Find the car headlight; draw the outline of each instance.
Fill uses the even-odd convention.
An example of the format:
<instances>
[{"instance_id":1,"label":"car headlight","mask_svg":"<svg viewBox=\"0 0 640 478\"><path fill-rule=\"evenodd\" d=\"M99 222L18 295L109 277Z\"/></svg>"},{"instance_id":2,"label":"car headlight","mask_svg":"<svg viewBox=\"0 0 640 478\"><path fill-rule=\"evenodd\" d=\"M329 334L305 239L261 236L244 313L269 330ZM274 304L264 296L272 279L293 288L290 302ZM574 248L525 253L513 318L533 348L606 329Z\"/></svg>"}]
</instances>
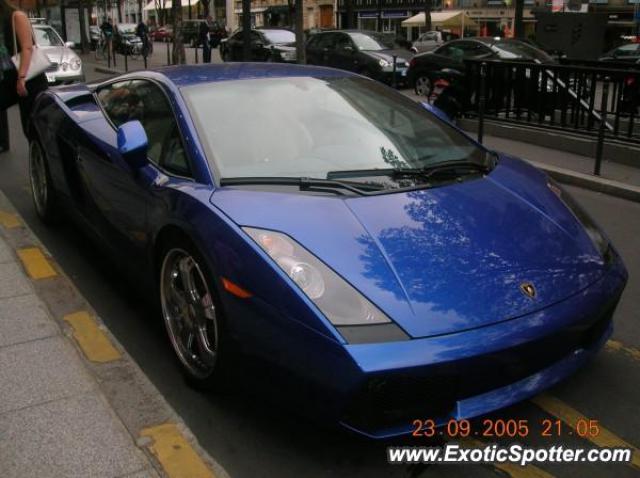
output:
<instances>
[{"instance_id":1,"label":"car headlight","mask_svg":"<svg viewBox=\"0 0 640 478\"><path fill-rule=\"evenodd\" d=\"M332 324L339 326L388 324L392 321L373 304L354 288L321 261L292 239L281 233L260 229L245 227L244 231L257 243L316 305Z\"/></svg>"},{"instance_id":2,"label":"car headlight","mask_svg":"<svg viewBox=\"0 0 640 478\"><path fill-rule=\"evenodd\" d=\"M391 64L387 61L383 59L380 59L378 63L379 63L380 67L385 68L389 67Z\"/></svg>"},{"instance_id":3,"label":"car headlight","mask_svg":"<svg viewBox=\"0 0 640 478\"><path fill-rule=\"evenodd\" d=\"M548 177L547 184L549 189L557 195L563 203L567 206L582 225L594 245L602 257L607 263L610 259L611 254L610 243L591 218L575 200L572 196L563 189L557 182Z\"/></svg>"},{"instance_id":4,"label":"car headlight","mask_svg":"<svg viewBox=\"0 0 640 478\"><path fill-rule=\"evenodd\" d=\"M79 70L81 67L81 60L78 58L73 58L69 63L71 69L74 70Z\"/></svg>"}]
</instances>

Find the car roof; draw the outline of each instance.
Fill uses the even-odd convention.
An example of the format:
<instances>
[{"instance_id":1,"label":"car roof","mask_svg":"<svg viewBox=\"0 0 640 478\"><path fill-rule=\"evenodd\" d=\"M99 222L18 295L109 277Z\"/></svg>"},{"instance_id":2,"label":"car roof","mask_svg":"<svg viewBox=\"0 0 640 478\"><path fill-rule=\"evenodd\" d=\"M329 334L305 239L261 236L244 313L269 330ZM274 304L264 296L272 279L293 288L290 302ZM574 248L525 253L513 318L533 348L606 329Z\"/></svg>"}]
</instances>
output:
<instances>
[{"instance_id":1,"label":"car roof","mask_svg":"<svg viewBox=\"0 0 640 478\"><path fill-rule=\"evenodd\" d=\"M163 75L179 88L202 84L245 79L305 77L316 78L335 78L355 76L354 74L347 71L323 67L278 63L225 63L219 64L183 65L165 67L153 70Z\"/></svg>"}]
</instances>

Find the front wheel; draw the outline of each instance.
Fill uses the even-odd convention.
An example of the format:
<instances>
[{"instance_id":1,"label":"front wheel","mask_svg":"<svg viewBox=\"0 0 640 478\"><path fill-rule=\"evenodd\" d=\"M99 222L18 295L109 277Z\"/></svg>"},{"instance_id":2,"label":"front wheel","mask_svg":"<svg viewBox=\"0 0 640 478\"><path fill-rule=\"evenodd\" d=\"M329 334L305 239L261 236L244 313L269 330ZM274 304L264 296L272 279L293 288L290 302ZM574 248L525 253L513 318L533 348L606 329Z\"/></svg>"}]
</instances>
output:
<instances>
[{"instance_id":1,"label":"front wheel","mask_svg":"<svg viewBox=\"0 0 640 478\"><path fill-rule=\"evenodd\" d=\"M414 90L416 94L420 96L424 96L428 97L432 90L432 81L428 76L424 75L420 75L416 78Z\"/></svg>"},{"instance_id":2,"label":"front wheel","mask_svg":"<svg viewBox=\"0 0 640 478\"><path fill-rule=\"evenodd\" d=\"M30 144L29 151L29 176L33 202L38 216L45 224L53 224L57 222L59 218L58 211L56 207L56 198L44 151L37 139L33 139Z\"/></svg>"},{"instance_id":3,"label":"front wheel","mask_svg":"<svg viewBox=\"0 0 640 478\"><path fill-rule=\"evenodd\" d=\"M163 250L159 282L160 305L164 322L170 342L188 381L199 388L212 388L220 381L221 355L223 340L222 310L216 293L213 287L214 281L199 253L191 243L185 240L175 240Z\"/></svg>"}]
</instances>

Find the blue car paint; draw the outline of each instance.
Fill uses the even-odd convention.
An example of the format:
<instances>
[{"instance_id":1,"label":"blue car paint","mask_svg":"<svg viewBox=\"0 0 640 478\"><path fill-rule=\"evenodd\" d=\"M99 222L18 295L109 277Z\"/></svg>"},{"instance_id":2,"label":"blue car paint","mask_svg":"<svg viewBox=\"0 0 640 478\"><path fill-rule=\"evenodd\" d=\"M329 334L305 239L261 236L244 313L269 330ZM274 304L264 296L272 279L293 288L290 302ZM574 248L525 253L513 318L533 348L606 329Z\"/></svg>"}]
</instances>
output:
<instances>
[{"instance_id":1,"label":"blue car paint","mask_svg":"<svg viewBox=\"0 0 640 478\"><path fill-rule=\"evenodd\" d=\"M105 120L95 103L81 101L90 92L83 86L66 87L40 96L36 109L40 138L50 155L50 167L56 189L70 198L57 137L42 124L55 120L65 123L65 136L105 164L79 167L94 181L88 208L78 214L124 261L129 261L140 274L153 279L159 237L170 228L181 229L194 241L214 275L230 331L245 351L278 365L317 389L325 412L367 436L382 437L408 432L406 425L383 429L356 426L343 416L371 375L424 372L446 364L468 374L473 383L473 361L554 333L566 326L592 324L605 306L618 298L626 282L626 272L617 254L611 264L606 265L574 216L548 188L545 174L516 159L503 156L488 177L435 189L349 199L284 192L253 191L234 187L215 188L215 173L207 162L179 89L192 84L250 78L300 76L339 77L351 74L331 69L290 65L236 64L230 65L174 67L154 72L131 73L116 80L146 78L161 84L170 99L194 169L194 180L170 177L150 163L136 173L118 155L115 129ZM405 341L374 344L348 344L313 304L241 229L243 225L277 230L290 235L336 271L397 322L414 339ZM596 350L610 331L609 327L588 349L567 350L567 357L514 383L473 396L457 397L449 416L463 418L502 407L544 389L563 378ZM224 292L218 281L223 275L253 293L252 299L242 300ZM516 288L521 280L533 280L540 294L535 302L524 297ZM420 277L426 263L442 288ZM115 201L110 210L99 204L105 197ZM435 222L427 219L436 212L443 216ZM544 245L532 239L544 234ZM453 264L437 261L445 255ZM394 214L379 214L391 208Z\"/></svg>"}]
</instances>

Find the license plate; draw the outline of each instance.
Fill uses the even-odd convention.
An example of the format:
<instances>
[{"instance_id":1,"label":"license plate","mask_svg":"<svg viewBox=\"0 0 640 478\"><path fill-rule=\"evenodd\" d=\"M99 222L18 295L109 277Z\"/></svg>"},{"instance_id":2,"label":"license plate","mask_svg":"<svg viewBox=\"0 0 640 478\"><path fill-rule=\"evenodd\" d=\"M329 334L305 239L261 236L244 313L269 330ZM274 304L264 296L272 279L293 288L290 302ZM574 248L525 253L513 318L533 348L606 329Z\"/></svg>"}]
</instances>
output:
<instances>
[{"instance_id":1,"label":"license plate","mask_svg":"<svg viewBox=\"0 0 640 478\"><path fill-rule=\"evenodd\" d=\"M402 69L401 71L400 69L401 76L403 76L403 77L407 75L407 71L406 69Z\"/></svg>"},{"instance_id":2,"label":"license plate","mask_svg":"<svg viewBox=\"0 0 640 478\"><path fill-rule=\"evenodd\" d=\"M54 83L56 80L55 75L51 73L45 73L46 75L46 77L49 83Z\"/></svg>"}]
</instances>

